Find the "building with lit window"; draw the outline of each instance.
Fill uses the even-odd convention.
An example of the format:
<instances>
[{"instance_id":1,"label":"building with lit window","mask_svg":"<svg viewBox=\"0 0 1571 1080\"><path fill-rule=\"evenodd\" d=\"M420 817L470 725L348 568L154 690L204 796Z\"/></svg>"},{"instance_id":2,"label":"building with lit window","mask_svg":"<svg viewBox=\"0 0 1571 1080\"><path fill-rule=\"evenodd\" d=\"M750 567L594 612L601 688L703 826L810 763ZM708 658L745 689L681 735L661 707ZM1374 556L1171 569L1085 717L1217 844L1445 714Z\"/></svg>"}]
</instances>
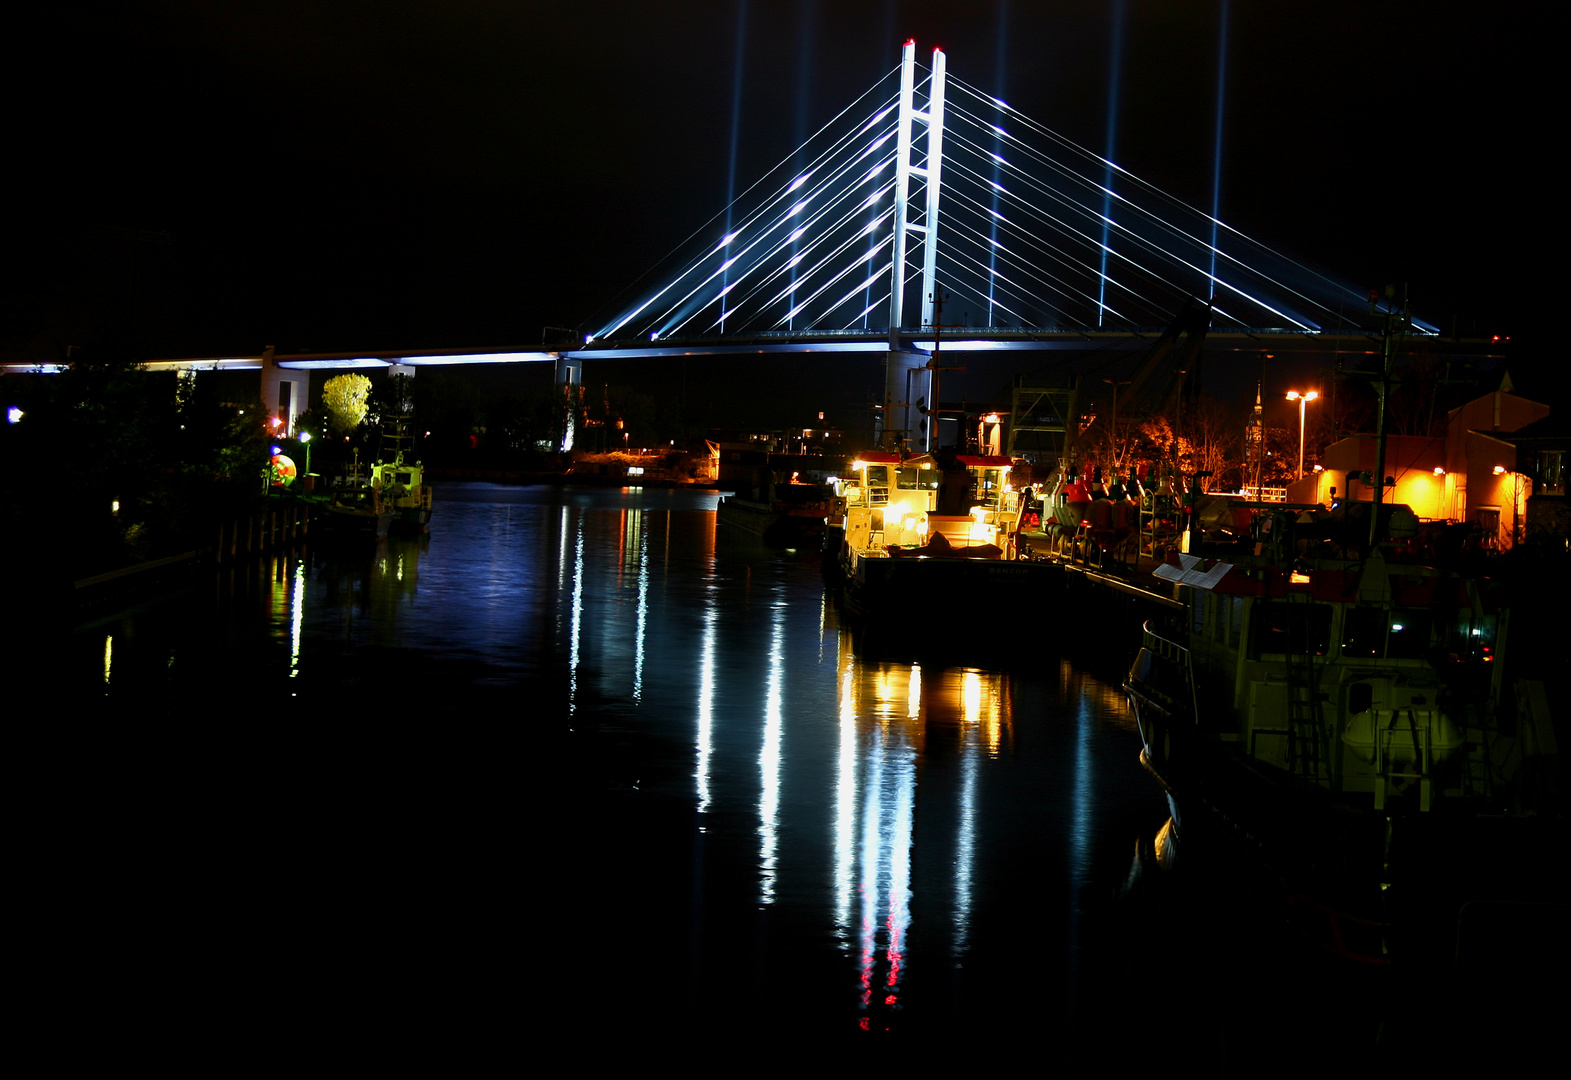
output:
<instances>
[{"instance_id":1,"label":"building with lit window","mask_svg":"<svg viewBox=\"0 0 1571 1080\"><path fill-rule=\"evenodd\" d=\"M1445 435L1424 436L1388 435L1385 475L1396 483L1384 500L1409 505L1421 520L1477 523L1485 548L1507 549L1526 536L1528 504L1535 492L1535 477L1545 476L1551 459L1540 462L1529 449L1519 450L1517 438L1547 420L1550 407L1514 394L1507 374L1497 389L1449 412ZM1322 454L1323 468L1288 487L1288 502L1370 501L1376 485L1349 476L1375 470L1376 437L1363 433L1334 443ZM1566 444L1545 439L1542 451L1547 454ZM1555 458L1552 473L1564 492L1563 475Z\"/></svg>"}]
</instances>

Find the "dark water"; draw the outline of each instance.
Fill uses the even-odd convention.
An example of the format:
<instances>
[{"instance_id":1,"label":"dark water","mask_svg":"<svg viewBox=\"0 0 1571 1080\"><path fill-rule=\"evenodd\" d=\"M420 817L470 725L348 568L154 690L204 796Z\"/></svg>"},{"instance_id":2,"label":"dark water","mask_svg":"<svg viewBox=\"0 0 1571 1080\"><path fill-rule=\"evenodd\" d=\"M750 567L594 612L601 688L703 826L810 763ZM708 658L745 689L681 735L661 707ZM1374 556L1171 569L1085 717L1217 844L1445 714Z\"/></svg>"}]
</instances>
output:
<instances>
[{"instance_id":1,"label":"dark water","mask_svg":"<svg viewBox=\"0 0 1571 1080\"><path fill-rule=\"evenodd\" d=\"M1114 903L1139 835L1150 836L1164 816L1116 680L1127 657L1080 653L1101 678L1057 656L1049 639L1019 641L991 667L987 620L942 635L972 639L965 662L860 656L824 589L814 552L776 551L716 525L713 495L665 491L447 485L429 536L340 551L326 546L203 579L181 594L78 627L27 665L51 672L67 735L41 762L70 835L68 862L91 883L53 898L78 922L104 993L145 1004L154 985L160 1023L135 1022L135 1039L164 1039L169 1022L229 1034L282 1023L297 1033L373 1030L379 1045L413 1032L499 1032L521 1022L626 1051L701 1032L774 1040L903 1038L905 1046L965 1034L1056 1039L1059 1055L1101 1054L1172 1008L1174 982L1199 985L1203 969L1163 969L1173 918ZM1210 1051L1216 1025L1204 1019L1162 1040Z\"/></svg>"},{"instance_id":2,"label":"dark water","mask_svg":"<svg viewBox=\"0 0 1571 1080\"><path fill-rule=\"evenodd\" d=\"M64 631L33 634L8 660L12 716L49 735L17 757L29 789L17 861L22 926L42 948L23 976L41 1018L166 1061L238 1047L292 1062L302 1047L332 1046L336 1061L425 1051L448 1063L565 1045L598 1058L746 1045L786 1053L833 1039L914 1050L980 1036L1047 1062L1245 1063L1277 1058L1347 1064L1381 1046L1395 1000L1409 1032L1388 1060L1454 1053L1433 1034L1425 988L1348 977L1280 944L1269 898L1224 876L1165 875L1117 901L1136 844L1166 817L1119 689L1120 645L1079 641L1074 664L1057 655L1050 635L992 642L987 619L934 636L971 647L912 659L865 656L826 595L814 553L767 549L716 524L712 494L447 484L429 536L340 550L327 546L202 577L183 592Z\"/></svg>"}]
</instances>

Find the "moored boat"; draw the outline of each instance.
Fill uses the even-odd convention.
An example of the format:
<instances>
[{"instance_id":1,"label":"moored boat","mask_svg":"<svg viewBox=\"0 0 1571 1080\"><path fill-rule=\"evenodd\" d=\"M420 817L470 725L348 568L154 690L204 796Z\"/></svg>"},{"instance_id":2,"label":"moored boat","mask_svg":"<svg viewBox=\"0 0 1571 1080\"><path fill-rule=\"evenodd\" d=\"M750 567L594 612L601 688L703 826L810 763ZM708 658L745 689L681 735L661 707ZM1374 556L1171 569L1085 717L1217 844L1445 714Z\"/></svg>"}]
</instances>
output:
<instances>
[{"instance_id":1,"label":"moored boat","mask_svg":"<svg viewBox=\"0 0 1571 1080\"><path fill-rule=\"evenodd\" d=\"M723 497L717 507L717 517L720 522L754 534L771 543L797 545L809 542L816 544L824 531L826 519L831 515L833 495L831 490L824 484L794 483L768 483L749 497L739 493Z\"/></svg>"},{"instance_id":2,"label":"moored boat","mask_svg":"<svg viewBox=\"0 0 1571 1080\"><path fill-rule=\"evenodd\" d=\"M330 488L328 504L323 508L320 523L332 535L373 539L387 535L397 511L375 471L381 466L373 466L370 476L364 474L357 450L351 463Z\"/></svg>"},{"instance_id":3,"label":"moored boat","mask_svg":"<svg viewBox=\"0 0 1571 1080\"><path fill-rule=\"evenodd\" d=\"M394 515L390 525L391 529L401 532L427 532L432 510L432 488L424 482L423 467L420 462L406 463L403 451L397 451L392 462L379 462L371 467L371 487L381 491L383 501L392 507Z\"/></svg>"},{"instance_id":4,"label":"moored boat","mask_svg":"<svg viewBox=\"0 0 1571 1080\"><path fill-rule=\"evenodd\" d=\"M1027 616L1059 573L1050 563L1022 561L1017 541L1020 505L1008 478L1013 464L1009 457L973 455L913 456L882 452L862 454L853 464L854 479L840 491L845 507L830 519L830 529L839 531L837 558L847 608L854 615L931 630L973 617L989 629L1012 615Z\"/></svg>"},{"instance_id":5,"label":"moored boat","mask_svg":"<svg viewBox=\"0 0 1571 1080\"><path fill-rule=\"evenodd\" d=\"M1160 840L1170 856L1187 849L1235 852L1280 889L1284 920L1308 940L1351 960L1385 965L1395 956L1426 957L1463 950L1466 934L1498 935L1502 927L1476 925L1492 911L1520 922L1523 901L1543 902L1533 876L1558 814L1558 792L1543 781L1555 768L1554 736L1540 686L1511 680L1506 654L1509 608L1499 584L1462 566L1448 566L1418 540L1417 519L1404 506L1381 506L1377 544L1348 544L1346 522L1327 512L1259 511L1233 553L1203 549L1157 568L1187 606L1183 616L1148 623L1125 685L1143 739L1142 761L1162 784L1173 815Z\"/></svg>"}]
</instances>

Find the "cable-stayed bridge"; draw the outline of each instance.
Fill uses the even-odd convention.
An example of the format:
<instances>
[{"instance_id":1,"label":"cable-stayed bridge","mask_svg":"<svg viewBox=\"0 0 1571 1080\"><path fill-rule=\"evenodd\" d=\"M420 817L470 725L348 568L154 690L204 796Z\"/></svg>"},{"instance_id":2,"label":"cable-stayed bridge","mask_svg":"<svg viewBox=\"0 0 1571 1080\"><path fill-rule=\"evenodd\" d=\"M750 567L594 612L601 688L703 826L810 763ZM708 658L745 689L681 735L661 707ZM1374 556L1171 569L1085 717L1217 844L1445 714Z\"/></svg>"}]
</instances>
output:
<instances>
[{"instance_id":1,"label":"cable-stayed bridge","mask_svg":"<svg viewBox=\"0 0 1571 1080\"><path fill-rule=\"evenodd\" d=\"M1163 327L1187 297L1213 298L1213 327L1264 334L1348 333L1373 325L1366 296L1340 287L1064 138L961 79L949 75L940 49L926 70L916 63L914 42L906 43L901 65L811 137L652 272L637 300L593 331L592 342L649 342L801 333L827 335L882 329L895 350L932 336L937 288L948 294L944 318L972 338Z\"/></svg>"},{"instance_id":2,"label":"cable-stayed bridge","mask_svg":"<svg viewBox=\"0 0 1571 1080\"><path fill-rule=\"evenodd\" d=\"M609 317L537 349L389 351L168 360L153 367L260 367L270 409L303 388L282 388L291 369L554 361L560 382L578 382L587 359L809 352L883 353L887 359L881 430L930 437L926 404L937 398L935 351L1138 349L1185 312L1201 311L1209 348L1374 352L1386 309L1147 183L951 73L941 49L920 65L915 42L906 42L899 64L644 275ZM1419 323L1410 332L1434 336L1435 328Z\"/></svg>"}]
</instances>

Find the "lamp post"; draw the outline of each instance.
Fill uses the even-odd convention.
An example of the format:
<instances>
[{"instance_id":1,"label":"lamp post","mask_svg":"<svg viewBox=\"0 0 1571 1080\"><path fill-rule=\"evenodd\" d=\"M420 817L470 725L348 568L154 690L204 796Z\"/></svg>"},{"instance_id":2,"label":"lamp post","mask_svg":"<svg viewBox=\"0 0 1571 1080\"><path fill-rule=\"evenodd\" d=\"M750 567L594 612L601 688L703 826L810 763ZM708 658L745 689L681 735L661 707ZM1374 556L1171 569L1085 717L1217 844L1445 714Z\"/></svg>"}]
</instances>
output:
<instances>
[{"instance_id":1,"label":"lamp post","mask_svg":"<svg viewBox=\"0 0 1571 1080\"><path fill-rule=\"evenodd\" d=\"M1118 380L1104 377L1102 381L1111 385L1112 389L1112 416L1109 428L1109 439L1112 452L1113 464L1115 471L1119 463L1119 457L1117 443L1117 400L1119 387L1131 385L1133 380Z\"/></svg>"},{"instance_id":2,"label":"lamp post","mask_svg":"<svg viewBox=\"0 0 1571 1080\"><path fill-rule=\"evenodd\" d=\"M1301 394L1296 391L1289 391L1286 396L1289 401L1297 400L1299 404L1300 418L1300 433L1297 472L1297 479L1303 479L1303 466L1305 438L1305 407L1308 401L1314 400L1319 396L1317 391L1311 391Z\"/></svg>"}]
</instances>

